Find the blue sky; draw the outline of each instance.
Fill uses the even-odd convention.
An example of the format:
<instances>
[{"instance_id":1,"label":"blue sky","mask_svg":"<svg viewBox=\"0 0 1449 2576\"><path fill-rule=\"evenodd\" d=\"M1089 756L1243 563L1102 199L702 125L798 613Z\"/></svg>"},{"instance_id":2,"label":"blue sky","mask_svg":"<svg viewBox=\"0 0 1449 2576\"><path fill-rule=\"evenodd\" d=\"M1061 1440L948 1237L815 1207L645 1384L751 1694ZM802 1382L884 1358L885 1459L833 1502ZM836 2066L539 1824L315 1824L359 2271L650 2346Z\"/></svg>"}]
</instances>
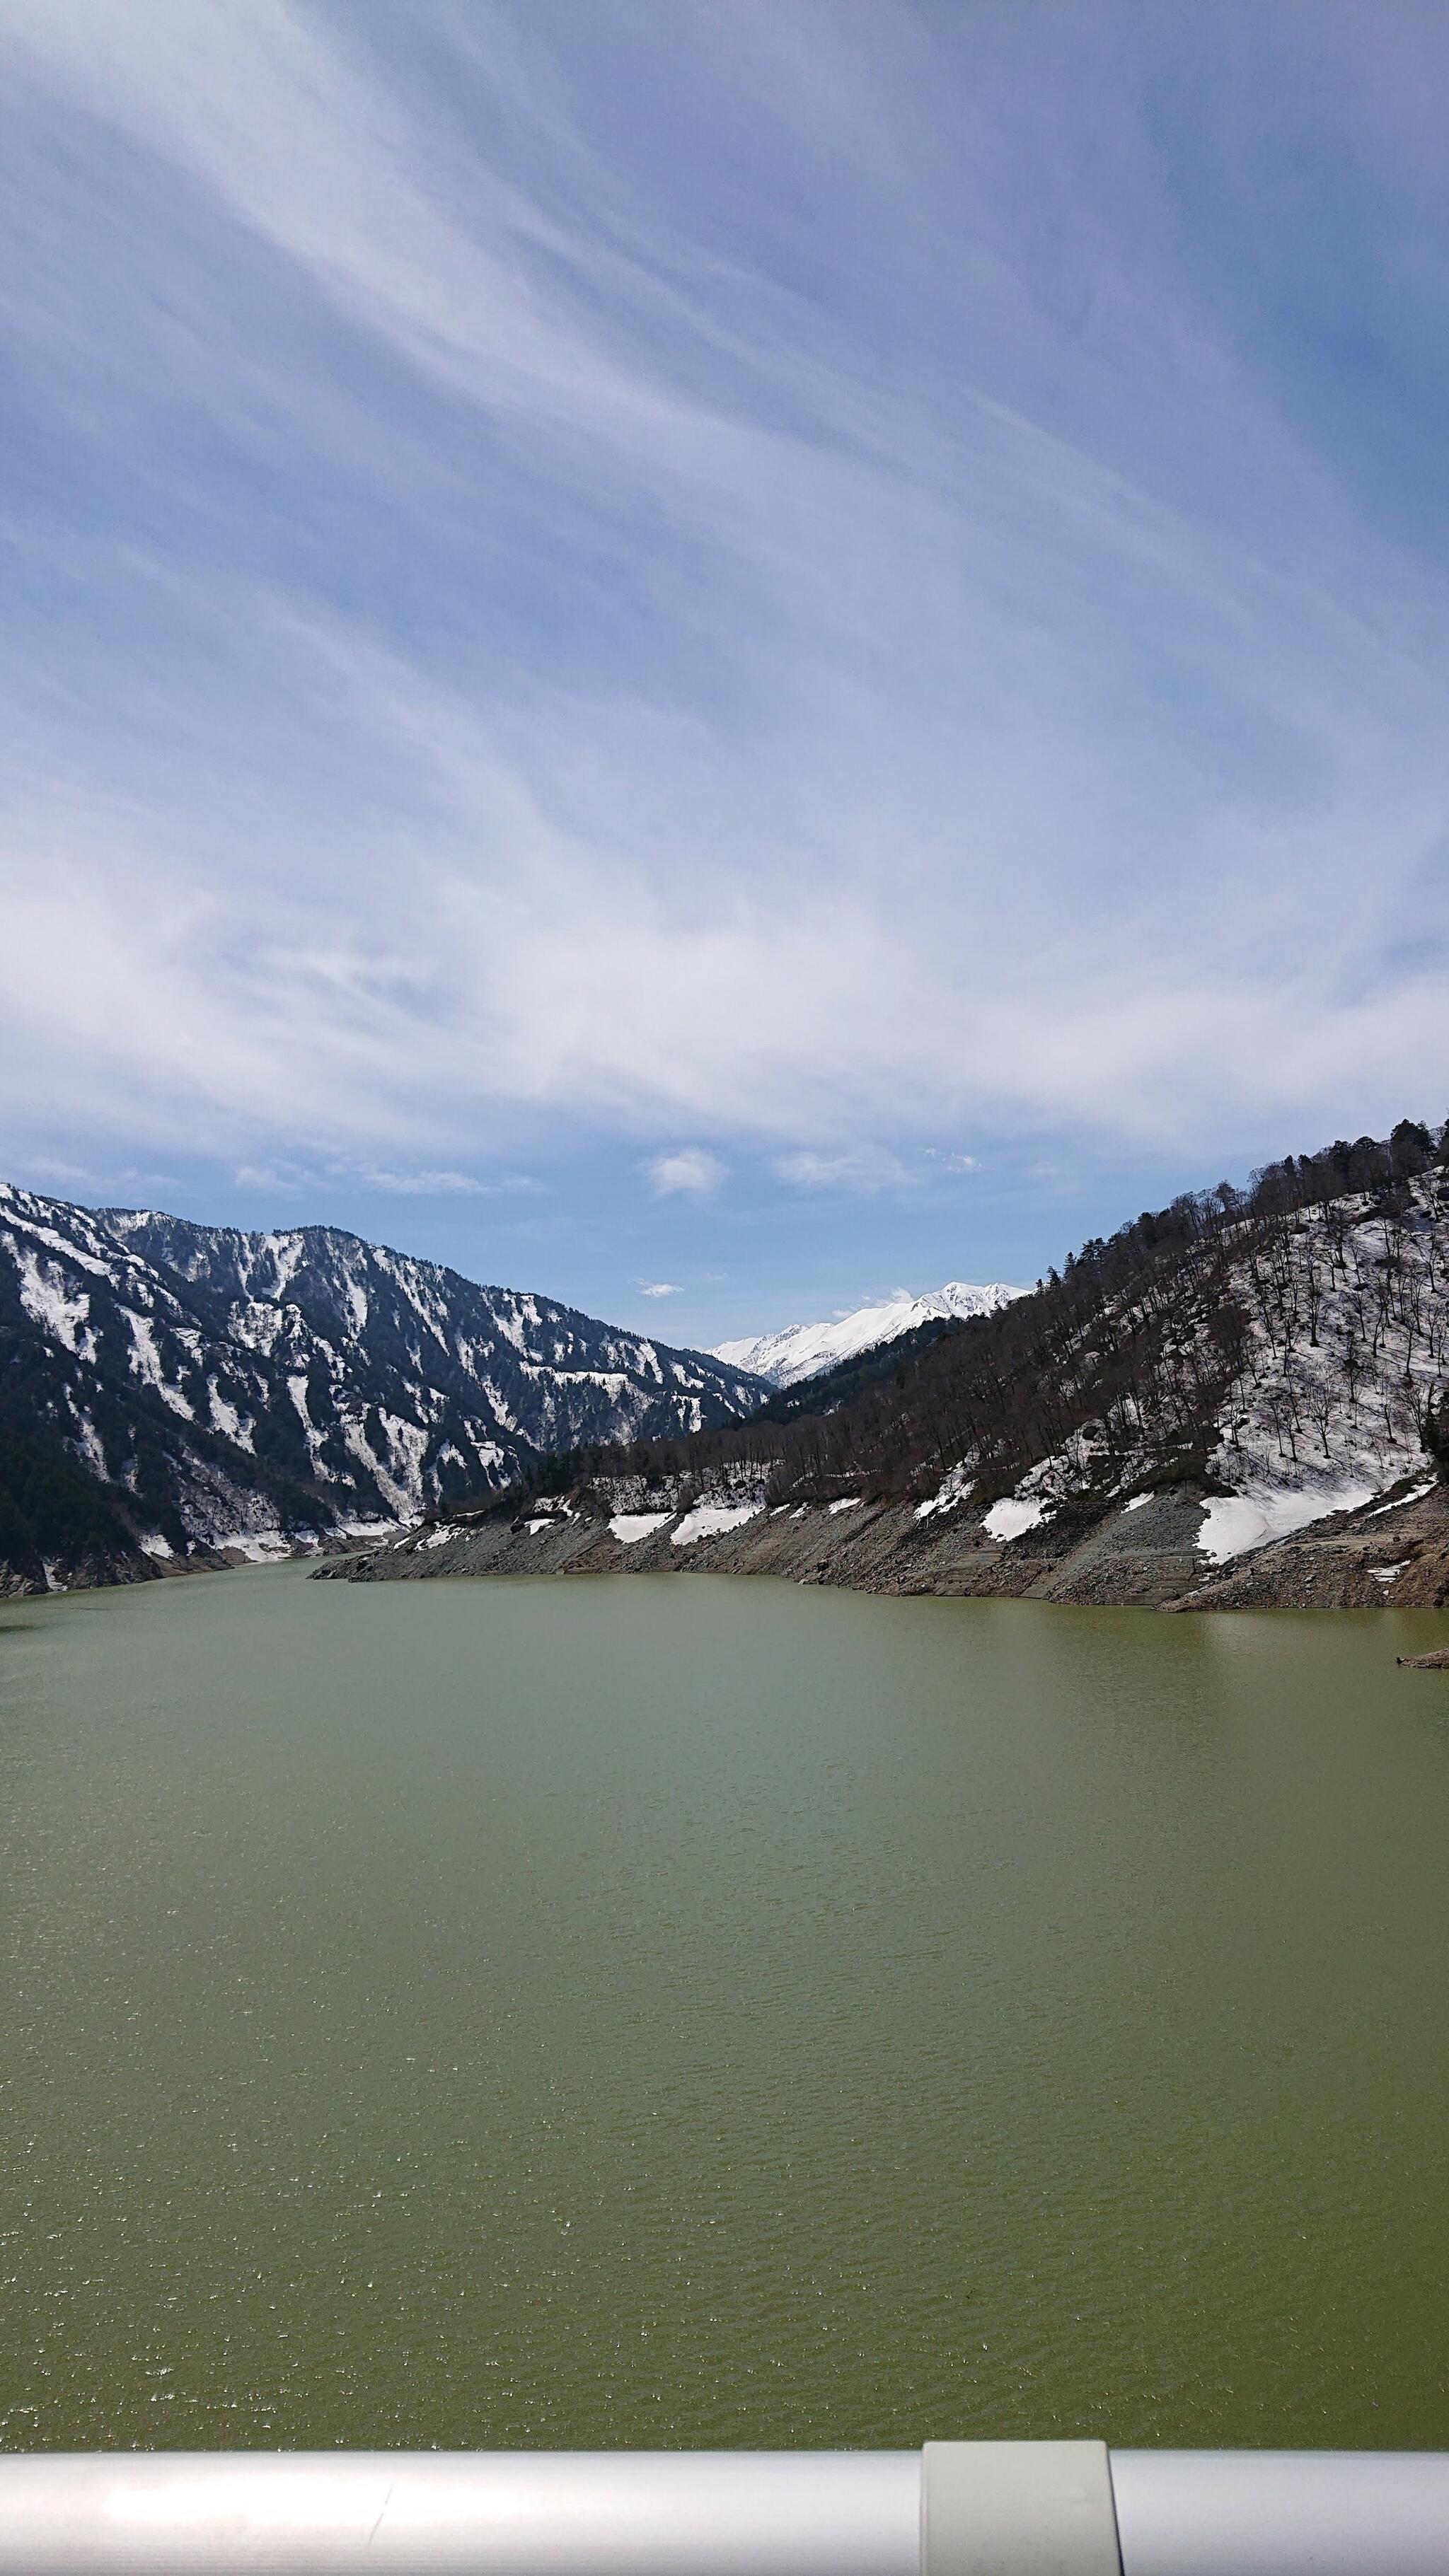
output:
<instances>
[{"instance_id":1,"label":"blue sky","mask_svg":"<svg viewBox=\"0 0 1449 2576\"><path fill-rule=\"evenodd\" d=\"M1137 1208L1296 1146L1449 1110L1449 450L1449 169L1442 147L1449 17L1436 0L1209 0L1188 9L1014 0L206 0L0 0L3 786L0 1161L32 1186L254 1224L325 1218L683 1340L707 1341L956 1277L1025 1279Z\"/></svg>"}]
</instances>

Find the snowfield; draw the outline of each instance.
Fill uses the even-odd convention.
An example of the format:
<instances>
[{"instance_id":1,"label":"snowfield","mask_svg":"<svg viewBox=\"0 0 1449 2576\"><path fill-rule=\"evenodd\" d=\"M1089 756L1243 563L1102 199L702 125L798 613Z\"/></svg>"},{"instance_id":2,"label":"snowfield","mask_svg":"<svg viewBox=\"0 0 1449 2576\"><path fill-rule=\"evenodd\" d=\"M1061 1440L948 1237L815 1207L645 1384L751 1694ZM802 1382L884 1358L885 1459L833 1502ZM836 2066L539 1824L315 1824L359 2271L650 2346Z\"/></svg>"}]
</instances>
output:
<instances>
[{"instance_id":1,"label":"snowfield","mask_svg":"<svg viewBox=\"0 0 1449 2576\"><path fill-rule=\"evenodd\" d=\"M1037 1497L1008 1497L997 1501L984 1515L982 1524L988 1535L999 1542L1008 1542L1039 1526L1046 1517L1046 1505Z\"/></svg>"},{"instance_id":2,"label":"snowfield","mask_svg":"<svg viewBox=\"0 0 1449 2576\"><path fill-rule=\"evenodd\" d=\"M672 1534L670 1543L676 1547L690 1546L705 1538L736 1528L759 1516L763 1508L760 1503L722 1504L702 1501L687 1513Z\"/></svg>"},{"instance_id":3,"label":"snowfield","mask_svg":"<svg viewBox=\"0 0 1449 2576\"><path fill-rule=\"evenodd\" d=\"M638 1544L667 1526L673 1515L667 1511L619 1513L610 1518L609 1527L612 1534L621 1544L628 1546Z\"/></svg>"},{"instance_id":4,"label":"snowfield","mask_svg":"<svg viewBox=\"0 0 1449 2576\"><path fill-rule=\"evenodd\" d=\"M1369 1500L1378 1487L1351 1482L1336 1487L1260 1489L1233 1496L1212 1498L1206 1506L1197 1547L1215 1564L1223 1564L1240 1554L1290 1534L1338 1511L1356 1510Z\"/></svg>"},{"instance_id":5,"label":"snowfield","mask_svg":"<svg viewBox=\"0 0 1449 2576\"><path fill-rule=\"evenodd\" d=\"M931 1320L985 1316L1026 1291L999 1283L982 1286L954 1282L915 1298L903 1291L885 1302L868 1305L836 1319L785 1328L777 1332L728 1342L715 1348L714 1357L764 1378L783 1388L822 1373L840 1362L891 1341Z\"/></svg>"}]
</instances>

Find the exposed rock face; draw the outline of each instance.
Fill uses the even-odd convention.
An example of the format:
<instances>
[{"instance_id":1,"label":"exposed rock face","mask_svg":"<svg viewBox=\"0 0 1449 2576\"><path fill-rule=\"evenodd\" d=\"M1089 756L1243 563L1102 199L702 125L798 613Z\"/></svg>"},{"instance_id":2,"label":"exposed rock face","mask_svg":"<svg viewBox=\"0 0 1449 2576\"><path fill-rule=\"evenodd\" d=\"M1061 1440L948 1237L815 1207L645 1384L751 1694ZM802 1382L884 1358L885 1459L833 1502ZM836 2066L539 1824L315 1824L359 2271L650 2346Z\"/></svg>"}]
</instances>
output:
<instances>
[{"instance_id":1,"label":"exposed rock face","mask_svg":"<svg viewBox=\"0 0 1449 2576\"><path fill-rule=\"evenodd\" d=\"M1113 1604L1155 1604L1174 1598L1201 1568L1193 1546L1202 1507L1198 1497L1174 1491L1160 1496L1141 1514L1118 1513L1103 1524L999 1543L974 1519L924 1525L909 1506L837 1497L835 1503L767 1507L737 1494L653 1493L653 1511L641 1511L639 1494L595 1482L522 1519L503 1506L477 1518L438 1522L365 1561L342 1558L324 1571L370 1580L417 1579L439 1574L658 1572L754 1573L896 1594L994 1595Z\"/></svg>"},{"instance_id":2,"label":"exposed rock face","mask_svg":"<svg viewBox=\"0 0 1449 2576\"><path fill-rule=\"evenodd\" d=\"M508 1483L550 1451L586 1443L694 1432L753 1408L766 1390L738 1369L598 1322L543 1297L476 1285L452 1271L323 1227L254 1235L147 1212L93 1211L0 1186L0 1585L21 1589L148 1577L189 1564L279 1551L296 1542L395 1526L424 1507Z\"/></svg>"},{"instance_id":3,"label":"exposed rock face","mask_svg":"<svg viewBox=\"0 0 1449 2576\"><path fill-rule=\"evenodd\" d=\"M1449 1605L1449 1490L1363 1511L1256 1551L1225 1576L1215 1576L1198 1543L1211 1498L1186 1485L1155 1494L1140 1506L996 1541L977 1517L924 1525L909 1505L864 1502L771 1506L733 1492L701 1497L691 1486L641 1495L632 1479L611 1487L596 1480L520 1514L509 1505L429 1525L364 1559L341 1556L318 1573L360 1580L416 1580L441 1575L709 1572L764 1575L894 1594L1028 1598L1063 1604L1154 1607L1180 1611L1271 1607L1432 1607Z\"/></svg>"}]
</instances>

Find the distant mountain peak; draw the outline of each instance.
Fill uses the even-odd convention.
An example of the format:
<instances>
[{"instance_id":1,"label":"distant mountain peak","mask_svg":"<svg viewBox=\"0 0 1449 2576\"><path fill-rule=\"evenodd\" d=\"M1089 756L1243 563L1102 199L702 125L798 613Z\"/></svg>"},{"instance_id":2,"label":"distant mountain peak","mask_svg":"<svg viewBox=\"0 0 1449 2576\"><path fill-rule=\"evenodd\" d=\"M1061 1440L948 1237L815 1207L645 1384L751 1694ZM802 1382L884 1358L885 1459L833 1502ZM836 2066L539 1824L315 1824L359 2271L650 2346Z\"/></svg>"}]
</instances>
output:
<instances>
[{"instance_id":1,"label":"distant mountain peak","mask_svg":"<svg viewBox=\"0 0 1449 2576\"><path fill-rule=\"evenodd\" d=\"M783 1388L822 1373L843 1361L898 1338L928 1322L944 1319L968 1319L993 1313L1026 1291L1003 1283L976 1284L952 1282L914 1297L907 1290L830 1320L806 1323L716 1346L712 1356Z\"/></svg>"}]
</instances>

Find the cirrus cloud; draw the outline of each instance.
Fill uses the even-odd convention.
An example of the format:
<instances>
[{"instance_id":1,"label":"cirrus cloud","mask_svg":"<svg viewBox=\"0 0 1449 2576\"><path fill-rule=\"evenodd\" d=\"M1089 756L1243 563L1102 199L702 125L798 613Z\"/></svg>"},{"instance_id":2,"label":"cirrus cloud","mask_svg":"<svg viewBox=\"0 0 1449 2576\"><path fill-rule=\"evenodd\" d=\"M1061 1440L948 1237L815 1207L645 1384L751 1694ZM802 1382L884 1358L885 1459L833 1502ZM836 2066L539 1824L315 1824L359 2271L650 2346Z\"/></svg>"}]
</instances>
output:
<instances>
[{"instance_id":1,"label":"cirrus cloud","mask_svg":"<svg viewBox=\"0 0 1449 2576\"><path fill-rule=\"evenodd\" d=\"M1381 1120L1449 1097L1449 805L1441 749L1449 669L1449 569L1435 516L1447 205L1431 101L1449 77L1449 21L1325 0L1202 19L1126 5L953 13L902 0L871 9L619 5L584 22L563 0L338 12L311 0L2 1L4 214L19 248L0 301L18 456L0 642L5 760L0 1046L10 1145L89 1169L96 1140L200 1150L258 1170L344 1157L388 1191L468 1197L479 1165L585 1129L646 1166L656 1196L706 1202L747 1153L813 1194L887 1189L931 1139L1035 1133L1198 1152Z\"/></svg>"}]
</instances>

